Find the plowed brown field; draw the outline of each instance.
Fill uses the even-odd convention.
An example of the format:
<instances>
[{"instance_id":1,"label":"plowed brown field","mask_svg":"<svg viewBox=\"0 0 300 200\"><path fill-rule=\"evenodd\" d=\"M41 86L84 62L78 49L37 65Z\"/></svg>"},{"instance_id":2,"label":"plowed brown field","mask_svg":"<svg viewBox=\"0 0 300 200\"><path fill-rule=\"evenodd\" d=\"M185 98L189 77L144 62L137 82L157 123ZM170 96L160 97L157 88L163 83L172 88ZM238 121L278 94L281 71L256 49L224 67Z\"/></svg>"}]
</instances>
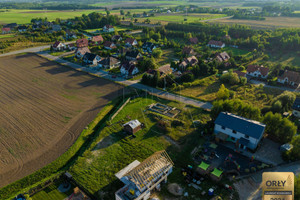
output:
<instances>
[{"instance_id":1,"label":"plowed brown field","mask_svg":"<svg viewBox=\"0 0 300 200\"><path fill-rule=\"evenodd\" d=\"M82 131L96 116L101 109L111 100L122 94L123 87L112 82L85 74L57 64L32 54L0 58L0 188L27 175L42 167L56 159L70 147Z\"/></svg>"}]
</instances>

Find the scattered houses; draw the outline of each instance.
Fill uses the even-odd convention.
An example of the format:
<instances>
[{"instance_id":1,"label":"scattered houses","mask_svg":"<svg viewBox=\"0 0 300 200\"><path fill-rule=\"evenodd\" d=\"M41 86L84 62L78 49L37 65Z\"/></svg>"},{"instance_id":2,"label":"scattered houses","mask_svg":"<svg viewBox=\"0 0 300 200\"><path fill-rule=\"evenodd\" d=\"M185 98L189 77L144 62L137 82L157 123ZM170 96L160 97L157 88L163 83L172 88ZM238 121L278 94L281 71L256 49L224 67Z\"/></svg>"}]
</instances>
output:
<instances>
[{"instance_id":1,"label":"scattered houses","mask_svg":"<svg viewBox=\"0 0 300 200\"><path fill-rule=\"evenodd\" d=\"M113 42L109 41L105 41L103 45L105 49L111 50L117 48L115 44Z\"/></svg>"},{"instance_id":2,"label":"scattered houses","mask_svg":"<svg viewBox=\"0 0 300 200\"><path fill-rule=\"evenodd\" d=\"M250 77L254 77L266 79L269 73L269 68L264 67L261 65L262 66L256 65L249 65L247 68L247 75L252 76Z\"/></svg>"},{"instance_id":3,"label":"scattered houses","mask_svg":"<svg viewBox=\"0 0 300 200\"><path fill-rule=\"evenodd\" d=\"M3 28L1 29L2 33L3 34L7 34L11 33L11 28L7 27L8 28Z\"/></svg>"},{"instance_id":4,"label":"scattered houses","mask_svg":"<svg viewBox=\"0 0 300 200\"><path fill-rule=\"evenodd\" d=\"M27 27L23 25L24 26L18 26L18 31L21 32L26 32L27 31Z\"/></svg>"},{"instance_id":5,"label":"scattered houses","mask_svg":"<svg viewBox=\"0 0 300 200\"><path fill-rule=\"evenodd\" d=\"M184 47L182 50L182 54L190 56L193 55L195 55L195 52L192 47Z\"/></svg>"},{"instance_id":6,"label":"scattered houses","mask_svg":"<svg viewBox=\"0 0 300 200\"><path fill-rule=\"evenodd\" d=\"M292 108L293 112L292 110L293 115L299 118L300 118L300 98L296 98L296 99L293 104Z\"/></svg>"},{"instance_id":7,"label":"scattered houses","mask_svg":"<svg viewBox=\"0 0 300 200\"><path fill-rule=\"evenodd\" d=\"M300 76L298 72L291 71L287 70L283 71L284 70L280 71L277 81L282 84L286 84L296 88L298 88L298 87L300 83Z\"/></svg>"},{"instance_id":8,"label":"scattered houses","mask_svg":"<svg viewBox=\"0 0 300 200\"><path fill-rule=\"evenodd\" d=\"M105 25L103 28L103 32L114 32L115 31L113 26L111 25Z\"/></svg>"},{"instance_id":9,"label":"scattered houses","mask_svg":"<svg viewBox=\"0 0 300 200\"><path fill-rule=\"evenodd\" d=\"M167 177L172 173L173 167L173 163L168 154L164 150L155 153L149 157L141 163L137 159L116 174L115 175L120 181L124 183L125 186L118 190L115 194L115 200L146 200L150 198L152 191L161 187L162 182L167 183Z\"/></svg>"},{"instance_id":10,"label":"scattered houses","mask_svg":"<svg viewBox=\"0 0 300 200\"><path fill-rule=\"evenodd\" d=\"M257 121L252 120L245 118L229 113L225 112L221 112L218 116L215 122L214 132L216 136L216 140L225 142L228 141L234 142L237 148L243 149L247 149L255 150L263 136L265 131L266 125Z\"/></svg>"},{"instance_id":11,"label":"scattered houses","mask_svg":"<svg viewBox=\"0 0 300 200\"><path fill-rule=\"evenodd\" d=\"M97 45L101 44L104 40L102 36L100 35L96 36L93 36L90 41L89 41L91 45Z\"/></svg>"},{"instance_id":12,"label":"scattered houses","mask_svg":"<svg viewBox=\"0 0 300 200\"><path fill-rule=\"evenodd\" d=\"M138 73L139 73L139 71L137 67L135 62L131 61L125 61L127 62L123 62L120 67L120 71L122 75L126 77L130 77Z\"/></svg>"},{"instance_id":13,"label":"scattered houses","mask_svg":"<svg viewBox=\"0 0 300 200\"><path fill-rule=\"evenodd\" d=\"M80 39L79 38L76 42L76 46L79 48L88 47L88 40L84 38Z\"/></svg>"},{"instance_id":14,"label":"scattered houses","mask_svg":"<svg viewBox=\"0 0 300 200\"><path fill-rule=\"evenodd\" d=\"M123 38L119 35L116 35L112 36L111 40L114 41L121 41L122 39Z\"/></svg>"},{"instance_id":15,"label":"scattered houses","mask_svg":"<svg viewBox=\"0 0 300 200\"><path fill-rule=\"evenodd\" d=\"M78 58L83 58L83 56L87 53L91 53L91 52L88 47L84 47L82 48L77 48L75 52L75 56Z\"/></svg>"},{"instance_id":16,"label":"scattered houses","mask_svg":"<svg viewBox=\"0 0 300 200\"><path fill-rule=\"evenodd\" d=\"M138 60L143 56L138 52L140 51L134 50L130 50L132 51L127 51L125 55L125 58L130 61L134 61Z\"/></svg>"},{"instance_id":17,"label":"scattered houses","mask_svg":"<svg viewBox=\"0 0 300 200\"><path fill-rule=\"evenodd\" d=\"M136 119L137 120L132 120L128 122L123 125L124 131L128 133L128 134L132 134L132 135L134 134L140 130L141 130L142 126L142 124Z\"/></svg>"},{"instance_id":18,"label":"scattered houses","mask_svg":"<svg viewBox=\"0 0 300 200\"><path fill-rule=\"evenodd\" d=\"M109 69L116 68L120 66L120 61L117 59L113 57L108 57L103 59L99 62L99 66L104 68Z\"/></svg>"},{"instance_id":19,"label":"scattered houses","mask_svg":"<svg viewBox=\"0 0 300 200\"><path fill-rule=\"evenodd\" d=\"M189 41L191 44L198 44L199 42L197 37L192 37L194 38L190 38Z\"/></svg>"},{"instance_id":20,"label":"scattered houses","mask_svg":"<svg viewBox=\"0 0 300 200\"><path fill-rule=\"evenodd\" d=\"M87 64L93 65L97 65L100 60L101 60L100 56L97 55L92 53L85 53L85 55L83 57L83 62Z\"/></svg>"},{"instance_id":21,"label":"scattered houses","mask_svg":"<svg viewBox=\"0 0 300 200\"><path fill-rule=\"evenodd\" d=\"M138 45L138 43L136 39L132 38L127 38L125 41L125 46L130 47Z\"/></svg>"},{"instance_id":22,"label":"scattered houses","mask_svg":"<svg viewBox=\"0 0 300 200\"><path fill-rule=\"evenodd\" d=\"M221 53L217 53L215 59L219 62L227 62L230 58L230 57L227 52L223 52Z\"/></svg>"},{"instance_id":23,"label":"scattered houses","mask_svg":"<svg viewBox=\"0 0 300 200\"><path fill-rule=\"evenodd\" d=\"M224 48L225 47L225 43L224 43L221 41L210 40L207 46L214 48Z\"/></svg>"},{"instance_id":24,"label":"scattered houses","mask_svg":"<svg viewBox=\"0 0 300 200\"><path fill-rule=\"evenodd\" d=\"M61 51L65 49L66 48L65 44L59 41L57 41L52 45L52 49L55 51Z\"/></svg>"},{"instance_id":25,"label":"scattered houses","mask_svg":"<svg viewBox=\"0 0 300 200\"><path fill-rule=\"evenodd\" d=\"M193 66L197 64L198 63L198 59L194 56L190 56L192 57L185 58L179 65L179 66L181 69L181 70L185 71L188 66Z\"/></svg>"},{"instance_id":26,"label":"scattered houses","mask_svg":"<svg viewBox=\"0 0 300 200\"><path fill-rule=\"evenodd\" d=\"M155 44L151 42L145 42L142 46L143 52L148 53L152 53L153 51L153 50L157 48Z\"/></svg>"}]
</instances>

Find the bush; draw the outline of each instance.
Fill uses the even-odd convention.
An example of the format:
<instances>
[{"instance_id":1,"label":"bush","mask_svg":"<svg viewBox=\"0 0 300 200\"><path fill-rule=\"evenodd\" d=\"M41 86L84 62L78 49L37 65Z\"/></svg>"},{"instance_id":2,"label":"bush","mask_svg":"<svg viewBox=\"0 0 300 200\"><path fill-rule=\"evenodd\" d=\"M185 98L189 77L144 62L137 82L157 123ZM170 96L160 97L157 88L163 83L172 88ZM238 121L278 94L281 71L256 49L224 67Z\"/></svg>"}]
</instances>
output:
<instances>
[{"instance_id":1,"label":"bush","mask_svg":"<svg viewBox=\"0 0 300 200\"><path fill-rule=\"evenodd\" d=\"M232 72L232 71L228 73L222 75L220 79L223 83L227 83L231 85L235 85L239 83L240 81L240 80L237 74Z\"/></svg>"},{"instance_id":2,"label":"bush","mask_svg":"<svg viewBox=\"0 0 300 200\"><path fill-rule=\"evenodd\" d=\"M245 173L249 173L250 171L247 167L245 170Z\"/></svg>"}]
</instances>

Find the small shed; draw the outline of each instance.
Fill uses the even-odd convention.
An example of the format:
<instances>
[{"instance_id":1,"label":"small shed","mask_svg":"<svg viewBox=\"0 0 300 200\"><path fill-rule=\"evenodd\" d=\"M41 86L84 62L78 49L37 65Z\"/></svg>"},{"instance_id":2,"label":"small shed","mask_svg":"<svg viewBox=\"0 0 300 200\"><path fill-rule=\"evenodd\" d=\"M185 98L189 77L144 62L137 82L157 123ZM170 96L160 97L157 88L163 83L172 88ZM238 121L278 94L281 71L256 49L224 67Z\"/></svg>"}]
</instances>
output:
<instances>
[{"instance_id":1,"label":"small shed","mask_svg":"<svg viewBox=\"0 0 300 200\"><path fill-rule=\"evenodd\" d=\"M200 174L203 175L208 174L209 167L210 165L202 161L200 165L198 165L198 167L196 171Z\"/></svg>"},{"instance_id":2,"label":"small shed","mask_svg":"<svg viewBox=\"0 0 300 200\"><path fill-rule=\"evenodd\" d=\"M293 148L293 145L288 143L284 144L280 146L280 151L284 152L289 151Z\"/></svg>"},{"instance_id":3,"label":"small shed","mask_svg":"<svg viewBox=\"0 0 300 200\"><path fill-rule=\"evenodd\" d=\"M212 180L216 181L220 181L222 177L223 171L216 168L211 172L210 176Z\"/></svg>"},{"instance_id":4,"label":"small shed","mask_svg":"<svg viewBox=\"0 0 300 200\"><path fill-rule=\"evenodd\" d=\"M141 130L141 123L136 119L137 120L133 120L128 122L123 125L124 130L128 133L130 134L134 134L140 130Z\"/></svg>"}]
</instances>

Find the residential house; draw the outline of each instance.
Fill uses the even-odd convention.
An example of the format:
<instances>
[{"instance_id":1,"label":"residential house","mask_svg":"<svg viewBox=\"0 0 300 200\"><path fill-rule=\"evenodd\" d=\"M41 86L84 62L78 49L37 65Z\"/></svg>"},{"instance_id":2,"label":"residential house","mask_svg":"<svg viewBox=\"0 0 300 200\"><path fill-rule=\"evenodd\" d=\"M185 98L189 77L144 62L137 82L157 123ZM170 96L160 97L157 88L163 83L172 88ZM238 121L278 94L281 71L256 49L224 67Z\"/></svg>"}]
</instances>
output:
<instances>
[{"instance_id":1,"label":"residential house","mask_svg":"<svg viewBox=\"0 0 300 200\"><path fill-rule=\"evenodd\" d=\"M19 26L18 29L19 32L26 32L27 31L27 27L25 26Z\"/></svg>"},{"instance_id":2,"label":"residential house","mask_svg":"<svg viewBox=\"0 0 300 200\"><path fill-rule=\"evenodd\" d=\"M117 59L113 57L108 57L103 59L99 62L99 66L104 68L109 69L116 68L120 66L120 61Z\"/></svg>"},{"instance_id":3,"label":"residential house","mask_svg":"<svg viewBox=\"0 0 300 200\"><path fill-rule=\"evenodd\" d=\"M155 153L149 157L141 163L137 159L114 175L125 185L115 193L115 200L146 200L150 198L152 191L161 188L161 182L167 183L167 178L172 172L174 164L167 153L163 150Z\"/></svg>"},{"instance_id":4,"label":"residential house","mask_svg":"<svg viewBox=\"0 0 300 200\"><path fill-rule=\"evenodd\" d=\"M172 74L172 70L170 66L170 64L165 64L167 65L164 65L160 67L157 69L160 73L161 76L165 76L171 74Z\"/></svg>"},{"instance_id":5,"label":"residential house","mask_svg":"<svg viewBox=\"0 0 300 200\"><path fill-rule=\"evenodd\" d=\"M74 43L69 44L67 46L68 50L73 51L75 51L77 48Z\"/></svg>"},{"instance_id":6,"label":"residential house","mask_svg":"<svg viewBox=\"0 0 300 200\"><path fill-rule=\"evenodd\" d=\"M111 40L114 41L121 41L122 39L123 38L119 35L116 35L112 36Z\"/></svg>"},{"instance_id":7,"label":"residential house","mask_svg":"<svg viewBox=\"0 0 300 200\"><path fill-rule=\"evenodd\" d=\"M198 44L199 42L197 37L192 37L194 38L190 38L189 41L191 44Z\"/></svg>"},{"instance_id":8,"label":"residential house","mask_svg":"<svg viewBox=\"0 0 300 200\"><path fill-rule=\"evenodd\" d=\"M292 107L292 108L293 112L292 110L293 115L299 118L300 118L300 98L296 98L296 99L293 104Z\"/></svg>"},{"instance_id":9,"label":"residential house","mask_svg":"<svg viewBox=\"0 0 300 200\"><path fill-rule=\"evenodd\" d=\"M235 143L236 147L246 150L247 149L254 150L256 149L264 134L265 129L266 125L262 123L229 113L225 112L221 112L215 121L214 133L217 141L224 141L222 142L229 141Z\"/></svg>"},{"instance_id":10,"label":"residential house","mask_svg":"<svg viewBox=\"0 0 300 200\"><path fill-rule=\"evenodd\" d=\"M141 123L136 119L137 120L132 120L124 124L123 127L124 131L128 133L133 135L134 134L140 130L141 130Z\"/></svg>"},{"instance_id":11,"label":"residential house","mask_svg":"<svg viewBox=\"0 0 300 200\"><path fill-rule=\"evenodd\" d=\"M105 49L111 50L117 48L115 44L113 42L109 41L105 41L103 45Z\"/></svg>"},{"instance_id":12,"label":"residential house","mask_svg":"<svg viewBox=\"0 0 300 200\"><path fill-rule=\"evenodd\" d=\"M182 54L186 55L190 55L188 56L193 55L195 54L195 53L193 49L194 48L188 47L184 47L182 51Z\"/></svg>"},{"instance_id":13,"label":"residential house","mask_svg":"<svg viewBox=\"0 0 300 200\"><path fill-rule=\"evenodd\" d=\"M217 53L215 59L219 62L225 62L229 60L230 58L230 57L227 52L223 52L221 53Z\"/></svg>"},{"instance_id":14,"label":"residential house","mask_svg":"<svg viewBox=\"0 0 300 200\"><path fill-rule=\"evenodd\" d=\"M76 46L79 48L88 47L88 40L84 38L80 39L79 38L76 42Z\"/></svg>"},{"instance_id":15,"label":"residential house","mask_svg":"<svg viewBox=\"0 0 300 200\"><path fill-rule=\"evenodd\" d=\"M52 26L52 31L57 32L62 30L61 26L59 25L55 25L57 24L53 25Z\"/></svg>"},{"instance_id":16,"label":"residential house","mask_svg":"<svg viewBox=\"0 0 300 200\"><path fill-rule=\"evenodd\" d=\"M125 58L130 61L135 61L141 58L143 56L138 52L140 51L134 50L130 51L127 51L125 55Z\"/></svg>"},{"instance_id":17,"label":"residential house","mask_svg":"<svg viewBox=\"0 0 300 200\"><path fill-rule=\"evenodd\" d=\"M268 78L267 77L269 73L269 68L264 67L261 65L262 66L256 65L249 65L247 68L247 75L254 77L266 79L264 78Z\"/></svg>"},{"instance_id":18,"label":"residential house","mask_svg":"<svg viewBox=\"0 0 300 200\"><path fill-rule=\"evenodd\" d=\"M298 87L300 83L300 76L298 72L286 70L280 72L278 77L277 80L279 83L286 84L296 88L298 88Z\"/></svg>"},{"instance_id":19,"label":"residential house","mask_svg":"<svg viewBox=\"0 0 300 200\"><path fill-rule=\"evenodd\" d=\"M143 52L148 53L152 53L153 51L153 50L157 48L155 44L151 42L145 42L142 46Z\"/></svg>"},{"instance_id":20,"label":"residential house","mask_svg":"<svg viewBox=\"0 0 300 200\"><path fill-rule=\"evenodd\" d=\"M1 28L2 34L7 34L11 33L11 28L6 27L8 28L2 28L2 30Z\"/></svg>"},{"instance_id":21,"label":"residential house","mask_svg":"<svg viewBox=\"0 0 300 200\"><path fill-rule=\"evenodd\" d=\"M98 65L98 63L101 59L100 56L97 55L92 53L85 53L85 55L83 57L83 62L87 64L94 65Z\"/></svg>"},{"instance_id":22,"label":"residential house","mask_svg":"<svg viewBox=\"0 0 300 200\"><path fill-rule=\"evenodd\" d=\"M209 42L207 46L214 48L224 48L225 47L225 43L221 42L223 41L218 41L213 40L209 41Z\"/></svg>"},{"instance_id":23,"label":"residential house","mask_svg":"<svg viewBox=\"0 0 300 200\"><path fill-rule=\"evenodd\" d=\"M194 56L190 56L192 57L185 58L179 65L179 66L181 69L181 70L185 71L188 66L193 66L197 64L198 63L198 59Z\"/></svg>"},{"instance_id":24,"label":"residential house","mask_svg":"<svg viewBox=\"0 0 300 200\"><path fill-rule=\"evenodd\" d=\"M125 41L125 46L130 47L138 45L138 43L136 39L132 38L127 38Z\"/></svg>"},{"instance_id":25,"label":"residential house","mask_svg":"<svg viewBox=\"0 0 300 200\"><path fill-rule=\"evenodd\" d=\"M65 49L66 48L65 44L61 43L63 42L57 41L52 45L53 50L56 51L61 51Z\"/></svg>"},{"instance_id":26,"label":"residential house","mask_svg":"<svg viewBox=\"0 0 300 200\"><path fill-rule=\"evenodd\" d=\"M18 26L17 23L12 23L4 25L4 28L9 28L13 29L17 27Z\"/></svg>"},{"instance_id":27,"label":"residential house","mask_svg":"<svg viewBox=\"0 0 300 200\"><path fill-rule=\"evenodd\" d=\"M103 28L103 32L114 32L115 31L113 26L111 25L105 25Z\"/></svg>"},{"instance_id":28,"label":"residential house","mask_svg":"<svg viewBox=\"0 0 300 200\"><path fill-rule=\"evenodd\" d=\"M83 58L83 56L87 53L91 53L91 52L88 47L83 47L81 48L77 48L75 52L75 56L78 58Z\"/></svg>"},{"instance_id":29,"label":"residential house","mask_svg":"<svg viewBox=\"0 0 300 200\"><path fill-rule=\"evenodd\" d=\"M123 62L120 67L120 71L122 75L126 77L130 77L138 73L139 73L139 71L137 67L135 62L131 61L125 61L127 62Z\"/></svg>"},{"instance_id":30,"label":"residential house","mask_svg":"<svg viewBox=\"0 0 300 200\"><path fill-rule=\"evenodd\" d=\"M237 70L232 72L235 73L240 77L246 77L246 73L244 72L242 72Z\"/></svg>"},{"instance_id":31,"label":"residential house","mask_svg":"<svg viewBox=\"0 0 300 200\"><path fill-rule=\"evenodd\" d=\"M76 33L69 30L67 30L66 33L66 38L69 39L76 39L77 38Z\"/></svg>"},{"instance_id":32,"label":"residential house","mask_svg":"<svg viewBox=\"0 0 300 200\"><path fill-rule=\"evenodd\" d=\"M90 44L94 45L98 45L102 43L104 40L102 36L100 35L96 36L93 36L90 41Z\"/></svg>"}]
</instances>

